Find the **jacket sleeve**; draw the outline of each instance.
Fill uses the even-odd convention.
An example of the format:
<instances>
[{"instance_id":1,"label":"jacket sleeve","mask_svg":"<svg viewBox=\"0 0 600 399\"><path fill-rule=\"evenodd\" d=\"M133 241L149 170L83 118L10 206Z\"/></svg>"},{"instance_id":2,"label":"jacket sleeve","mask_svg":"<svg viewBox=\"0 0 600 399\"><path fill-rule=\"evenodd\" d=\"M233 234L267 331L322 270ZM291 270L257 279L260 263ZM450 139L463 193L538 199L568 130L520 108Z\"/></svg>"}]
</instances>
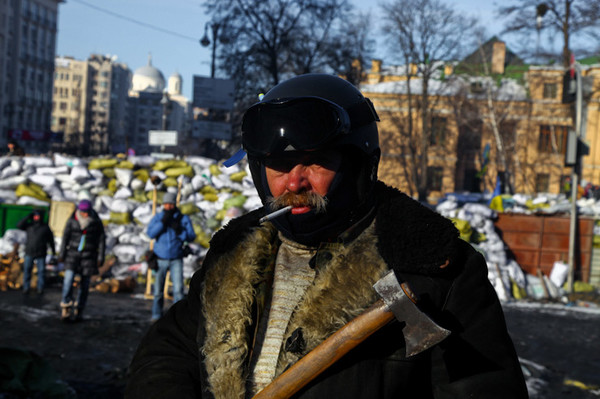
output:
<instances>
[{"instance_id":1,"label":"jacket sleeve","mask_svg":"<svg viewBox=\"0 0 600 399\"><path fill-rule=\"evenodd\" d=\"M464 267L454 280L447 295L442 312L443 324L452 331L451 335L432 352L434 369L434 390L437 398L473 397L498 398L528 398L528 393L515 349L507 330L502 308L495 291L487 277L487 266L483 257L472 249L469 244L463 242L466 248Z\"/></svg>"},{"instance_id":2,"label":"jacket sleeve","mask_svg":"<svg viewBox=\"0 0 600 399\"><path fill-rule=\"evenodd\" d=\"M104 227L101 221L98 218L99 224L99 233L100 235L98 243L98 261L101 266L104 262L105 258L105 247L106 249L105 240L105 234Z\"/></svg>"},{"instance_id":3,"label":"jacket sleeve","mask_svg":"<svg viewBox=\"0 0 600 399\"><path fill-rule=\"evenodd\" d=\"M199 351L196 339L200 308L199 291L200 282L199 277L200 273L196 273L191 281L189 294L183 299L174 304L164 316L152 326L139 345L129 367L128 380L125 392L125 399L138 398L142 399L153 398L198 398L202 396L202 390L198 355Z\"/></svg>"},{"instance_id":4,"label":"jacket sleeve","mask_svg":"<svg viewBox=\"0 0 600 399\"><path fill-rule=\"evenodd\" d=\"M33 215L33 213L30 213L18 222L16 227L21 230L26 230L29 226L31 223Z\"/></svg>"},{"instance_id":5,"label":"jacket sleeve","mask_svg":"<svg viewBox=\"0 0 600 399\"><path fill-rule=\"evenodd\" d=\"M158 237L160 235L164 228L162 221L163 214L164 213L160 212L153 217L148 225L147 229L147 233L150 238L154 239Z\"/></svg>"},{"instance_id":6,"label":"jacket sleeve","mask_svg":"<svg viewBox=\"0 0 600 399\"><path fill-rule=\"evenodd\" d=\"M181 223L183 228L182 234L181 238L182 242L193 242L196 237L195 231L194 231L192 223L190 219L187 215L183 215Z\"/></svg>"},{"instance_id":7,"label":"jacket sleeve","mask_svg":"<svg viewBox=\"0 0 600 399\"><path fill-rule=\"evenodd\" d=\"M61 242L61 246L59 254L59 258L63 260L65 260L66 253L67 247L69 243L72 229L71 224L72 219L68 219L64 229L63 236Z\"/></svg>"},{"instance_id":8,"label":"jacket sleeve","mask_svg":"<svg viewBox=\"0 0 600 399\"><path fill-rule=\"evenodd\" d=\"M47 244L49 245L53 255L56 255L55 242L53 233L49 226L45 226L47 227Z\"/></svg>"}]
</instances>

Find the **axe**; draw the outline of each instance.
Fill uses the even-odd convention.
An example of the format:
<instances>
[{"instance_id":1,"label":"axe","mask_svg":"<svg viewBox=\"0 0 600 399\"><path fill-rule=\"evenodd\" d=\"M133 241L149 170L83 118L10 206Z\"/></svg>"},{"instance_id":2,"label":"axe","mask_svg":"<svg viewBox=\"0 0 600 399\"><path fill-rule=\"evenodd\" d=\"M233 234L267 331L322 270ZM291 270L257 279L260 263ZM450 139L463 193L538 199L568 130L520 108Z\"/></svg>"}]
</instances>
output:
<instances>
[{"instance_id":1,"label":"axe","mask_svg":"<svg viewBox=\"0 0 600 399\"><path fill-rule=\"evenodd\" d=\"M393 271L389 272L373 285L380 298L373 305L329 337L279 376L252 398L255 399L280 399L289 398L351 350L388 323L395 318L406 324L402 329L406 345L405 357L413 356L440 342L449 335L450 331L439 326L419 309L416 305L416 297L409 287L407 283L399 283Z\"/></svg>"}]
</instances>

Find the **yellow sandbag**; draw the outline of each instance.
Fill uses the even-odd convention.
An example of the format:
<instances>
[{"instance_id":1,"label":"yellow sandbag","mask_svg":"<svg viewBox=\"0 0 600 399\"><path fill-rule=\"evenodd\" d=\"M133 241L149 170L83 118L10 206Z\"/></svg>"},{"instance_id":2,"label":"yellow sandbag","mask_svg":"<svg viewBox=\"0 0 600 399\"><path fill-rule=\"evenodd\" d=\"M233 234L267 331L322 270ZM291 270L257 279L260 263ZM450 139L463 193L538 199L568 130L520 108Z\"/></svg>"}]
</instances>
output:
<instances>
[{"instance_id":1,"label":"yellow sandbag","mask_svg":"<svg viewBox=\"0 0 600 399\"><path fill-rule=\"evenodd\" d=\"M114 178L116 175L114 168L103 168L102 171L103 175L108 178Z\"/></svg>"},{"instance_id":2,"label":"yellow sandbag","mask_svg":"<svg viewBox=\"0 0 600 399\"><path fill-rule=\"evenodd\" d=\"M107 196L111 197L113 196L115 192L107 188L101 191L96 195L101 196Z\"/></svg>"},{"instance_id":3,"label":"yellow sandbag","mask_svg":"<svg viewBox=\"0 0 600 399\"><path fill-rule=\"evenodd\" d=\"M501 195L498 195L493 197L490 203L489 208L497 212L504 212L504 209Z\"/></svg>"},{"instance_id":4,"label":"yellow sandbag","mask_svg":"<svg viewBox=\"0 0 600 399\"><path fill-rule=\"evenodd\" d=\"M179 207L178 207L182 214L187 215L198 213L201 209L193 203L189 202L184 204L180 204Z\"/></svg>"},{"instance_id":5,"label":"yellow sandbag","mask_svg":"<svg viewBox=\"0 0 600 399\"><path fill-rule=\"evenodd\" d=\"M160 160L156 161L152 168L153 170L157 170L159 171L171 168L175 168L184 167L188 166L187 162L180 160L169 159L167 160Z\"/></svg>"},{"instance_id":6,"label":"yellow sandbag","mask_svg":"<svg viewBox=\"0 0 600 399\"><path fill-rule=\"evenodd\" d=\"M164 181L163 179L163 184L168 187L177 187L178 185L177 179L174 177L167 177Z\"/></svg>"},{"instance_id":7,"label":"yellow sandbag","mask_svg":"<svg viewBox=\"0 0 600 399\"><path fill-rule=\"evenodd\" d=\"M218 192L216 188L212 186L206 185L201 188L199 192L204 195L209 194L217 194Z\"/></svg>"},{"instance_id":8,"label":"yellow sandbag","mask_svg":"<svg viewBox=\"0 0 600 399\"><path fill-rule=\"evenodd\" d=\"M213 193L206 193L208 194L204 194L203 198L208 201L215 202L219 199L217 194Z\"/></svg>"},{"instance_id":9,"label":"yellow sandbag","mask_svg":"<svg viewBox=\"0 0 600 399\"><path fill-rule=\"evenodd\" d=\"M117 190L117 180L114 178L113 178L108 182L107 187L107 189L111 191L114 194Z\"/></svg>"},{"instance_id":10,"label":"yellow sandbag","mask_svg":"<svg viewBox=\"0 0 600 399\"><path fill-rule=\"evenodd\" d=\"M133 195L129 198L131 199L138 202L145 202L147 201L146 194L144 190L134 190Z\"/></svg>"},{"instance_id":11,"label":"yellow sandbag","mask_svg":"<svg viewBox=\"0 0 600 399\"><path fill-rule=\"evenodd\" d=\"M210 235L205 232L202 228L201 226L194 224L193 227L194 231L196 235L194 242L204 247L205 248L209 248L210 236Z\"/></svg>"},{"instance_id":12,"label":"yellow sandbag","mask_svg":"<svg viewBox=\"0 0 600 399\"><path fill-rule=\"evenodd\" d=\"M226 215L227 211L228 210L222 209L220 210L219 210L215 216L215 219L219 221L223 221Z\"/></svg>"},{"instance_id":13,"label":"yellow sandbag","mask_svg":"<svg viewBox=\"0 0 600 399\"><path fill-rule=\"evenodd\" d=\"M217 176L221 174L221 170L220 170L218 165L216 164L212 164L209 166L209 170L212 175Z\"/></svg>"},{"instance_id":14,"label":"yellow sandbag","mask_svg":"<svg viewBox=\"0 0 600 399\"><path fill-rule=\"evenodd\" d=\"M114 166L117 168L128 169L132 170L134 168L134 164L131 162L127 160L123 160L116 165Z\"/></svg>"},{"instance_id":15,"label":"yellow sandbag","mask_svg":"<svg viewBox=\"0 0 600 399\"><path fill-rule=\"evenodd\" d=\"M242 195L238 195L229 198L224 201L223 205L223 209L227 210L232 207L236 207L240 208L243 206L247 199L247 197Z\"/></svg>"},{"instance_id":16,"label":"yellow sandbag","mask_svg":"<svg viewBox=\"0 0 600 399\"><path fill-rule=\"evenodd\" d=\"M192 166L187 165L189 166L181 167L177 167L169 168L165 170L165 174L169 177L177 177L181 175L186 175L184 176L192 177L194 176L194 172Z\"/></svg>"},{"instance_id":17,"label":"yellow sandbag","mask_svg":"<svg viewBox=\"0 0 600 399\"><path fill-rule=\"evenodd\" d=\"M113 167L119 162L115 159L101 158L97 158L91 160L88 165L88 169L102 169L112 167Z\"/></svg>"},{"instance_id":18,"label":"yellow sandbag","mask_svg":"<svg viewBox=\"0 0 600 399\"><path fill-rule=\"evenodd\" d=\"M551 207L549 206L551 205L547 203L543 203L535 204L532 202L534 201L530 199L526 201L526 207L530 210L543 209Z\"/></svg>"},{"instance_id":19,"label":"yellow sandbag","mask_svg":"<svg viewBox=\"0 0 600 399\"><path fill-rule=\"evenodd\" d=\"M527 292L525 288L521 287L512 279L511 280L511 288L512 296L516 299L523 299L527 297Z\"/></svg>"},{"instance_id":20,"label":"yellow sandbag","mask_svg":"<svg viewBox=\"0 0 600 399\"><path fill-rule=\"evenodd\" d=\"M239 172L233 173L229 176L231 181L236 182L242 182L243 178L247 176L247 175L246 171L241 171Z\"/></svg>"},{"instance_id":21,"label":"yellow sandbag","mask_svg":"<svg viewBox=\"0 0 600 399\"><path fill-rule=\"evenodd\" d=\"M23 183L19 184L15 190L15 194L17 197L26 196L32 197L44 201L50 201L50 199L44 191L41 186L34 183L29 183L27 184Z\"/></svg>"},{"instance_id":22,"label":"yellow sandbag","mask_svg":"<svg viewBox=\"0 0 600 399\"><path fill-rule=\"evenodd\" d=\"M471 236L473 232L472 228L469 222L461 219L455 218L450 218L450 220L454 223L455 227L459 230L460 236L460 238L464 240L465 241L470 242Z\"/></svg>"},{"instance_id":23,"label":"yellow sandbag","mask_svg":"<svg viewBox=\"0 0 600 399\"><path fill-rule=\"evenodd\" d=\"M145 183L146 183L149 178L149 173L147 169L139 169L135 171L134 170L133 175L136 179L137 178Z\"/></svg>"},{"instance_id":24,"label":"yellow sandbag","mask_svg":"<svg viewBox=\"0 0 600 399\"><path fill-rule=\"evenodd\" d=\"M131 216L129 212L112 212L111 210L110 215L109 221L110 223L119 224L127 224L131 223Z\"/></svg>"}]
</instances>

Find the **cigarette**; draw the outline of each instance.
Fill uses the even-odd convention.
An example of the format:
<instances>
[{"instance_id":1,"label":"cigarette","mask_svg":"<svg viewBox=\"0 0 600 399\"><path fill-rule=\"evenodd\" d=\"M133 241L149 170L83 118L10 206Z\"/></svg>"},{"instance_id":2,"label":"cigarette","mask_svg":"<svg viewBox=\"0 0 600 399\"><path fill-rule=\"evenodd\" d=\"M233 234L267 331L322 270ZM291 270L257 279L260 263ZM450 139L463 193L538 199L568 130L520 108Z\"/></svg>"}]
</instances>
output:
<instances>
[{"instance_id":1,"label":"cigarette","mask_svg":"<svg viewBox=\"0 0 600 399\"><path fill-rule=\"evenodd\" d=\"M290 205L266 215L260 219L259 218L259 223L263 223L288 212L292 210L292 205Z\"/></svg>"}]
</instances>

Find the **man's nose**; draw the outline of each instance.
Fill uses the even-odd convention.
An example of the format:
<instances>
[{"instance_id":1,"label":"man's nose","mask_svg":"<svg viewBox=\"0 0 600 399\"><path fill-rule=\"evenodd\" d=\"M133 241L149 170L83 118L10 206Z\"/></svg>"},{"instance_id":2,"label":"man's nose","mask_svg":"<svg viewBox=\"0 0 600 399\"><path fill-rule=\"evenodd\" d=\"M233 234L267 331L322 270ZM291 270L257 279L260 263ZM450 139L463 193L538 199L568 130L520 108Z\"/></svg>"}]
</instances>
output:
<instances>
[{"instance_id":1,"label":"man's nose","mask_svg":"<svg viewBox=\"0 0 600 399\"><path fill-rule=\"evenodd\" d=\"M293 167L288 173L288 177L286 183L286 189L291 192L296 193L310 189L310 184L308 180L306 167L302 164L298 164Z\"/></svg>"}]
</instances>

